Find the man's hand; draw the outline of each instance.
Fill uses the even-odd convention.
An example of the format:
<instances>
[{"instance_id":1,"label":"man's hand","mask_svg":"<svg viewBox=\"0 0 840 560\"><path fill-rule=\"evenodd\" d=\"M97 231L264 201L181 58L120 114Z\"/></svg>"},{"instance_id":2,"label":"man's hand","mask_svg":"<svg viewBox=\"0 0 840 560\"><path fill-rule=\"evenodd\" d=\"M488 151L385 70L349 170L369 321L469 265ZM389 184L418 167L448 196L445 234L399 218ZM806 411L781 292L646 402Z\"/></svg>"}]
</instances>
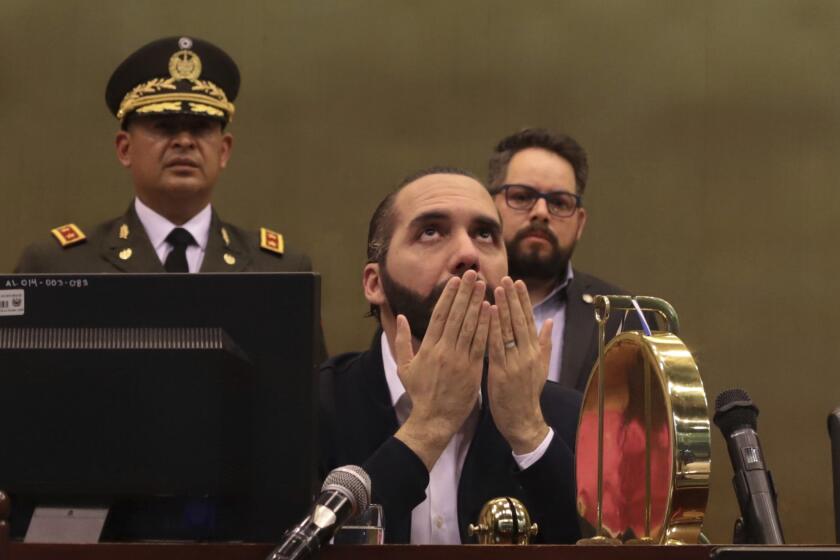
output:
<instances>
[{"instance_id":1,"label":"man's hand","mask_svg":"<svg viewBox=\"0 0 840 560\"><path fill-rule=\"evenodd\" d=\"M412 412L395 436L415 452L430 471L446 447L453 434L458 431L476 403L481 381L484 356L490 324L490 305L485 300L485 283L477 279L476 273L470 269L460 278L454 277L448 282L435 307L425 336L416 354L413 353L410 327L405 316L398 314L394 352L400 378L412 402Z\"/></svg>"},{"instance_id":2,"label":"man's hand","mask_svg":"<svg viewBox=\"0 0 840 560\"><path fill-rule=\"evenodd\" d=\"M489 342L488 398L495 424L514 452L519 455L531 452L544 440L549 430L541 411L540 398L547 376L551 350L551 332L553 324L550 319L545 322L538 336L531 304L525 284L520 280L514 283L509 277L505 277L494 293L496 304L492 307Z\"/></svg>"}]
</instances>

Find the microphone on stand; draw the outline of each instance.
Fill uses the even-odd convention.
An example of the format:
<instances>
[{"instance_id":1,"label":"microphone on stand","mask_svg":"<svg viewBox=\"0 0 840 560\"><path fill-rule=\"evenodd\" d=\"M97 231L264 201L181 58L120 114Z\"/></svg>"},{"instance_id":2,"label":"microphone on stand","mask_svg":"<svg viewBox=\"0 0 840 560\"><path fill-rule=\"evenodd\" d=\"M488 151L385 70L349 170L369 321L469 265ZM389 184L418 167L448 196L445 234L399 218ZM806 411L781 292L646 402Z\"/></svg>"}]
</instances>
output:
<instances>
[{"instance_id":1,"label":"microphone on stand","mask_svg":"<svg viewBox=\"0 0 840 560\"><path fill-rule=\"evenodd\" d=\"M714 421L725 437L734 473L733 482L742 517L740 520L746 541L753 544L785 544L777 509L776 494L771 474L766 467L757 433L757 417L759 412L747 393L741 389L730 389L719 394L716 400Z\"/></svg>"},{"instance_id":2,"label":"microphone on stand","mask_svg":"<svg viewBox=\"0 0 840 560\"><path fill-rule=\"evenodd\" d=\"M329 473L323 483L321 491L312 508L302 522L284 534L284 541L268 556L266 560L301 560L310 557L332 538L341 526L352 517L366 511L370 503L371 491L371 483L368 475L360 466L348 465L334 469Z\"/></svg>"}]
</instances>

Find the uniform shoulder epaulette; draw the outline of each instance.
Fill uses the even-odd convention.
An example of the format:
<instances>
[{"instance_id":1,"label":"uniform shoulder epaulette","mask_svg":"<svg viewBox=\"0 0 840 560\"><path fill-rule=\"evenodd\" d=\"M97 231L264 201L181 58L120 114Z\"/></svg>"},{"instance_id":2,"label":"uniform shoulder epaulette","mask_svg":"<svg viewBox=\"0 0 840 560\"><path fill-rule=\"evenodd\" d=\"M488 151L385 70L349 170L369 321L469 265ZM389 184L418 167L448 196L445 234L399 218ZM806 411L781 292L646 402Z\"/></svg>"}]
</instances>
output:
<instances>
[{"instance_id":1,"label":"uniform shoulder epaulette","mask_svg":"<svg viewBox=\"0 0 840 560\"><path fill-rule=\"evenodd\" d=\"M57 240L62 247L66 247L75 245L81 243L86 240L86 236L76 224L70 223L52 229L51 233Z\"/></svg>"},{"instance_id":2,"label":"uniform shoulder epaulette","mask_svg":"<svg viewBox=\"0 0 840 560\"><path fill-rule=\"evenodd\" d=\"M281 255L284 253L284 240L282 234L279 233L266 228L260 228L260 247L264 250Z\"/></svg>"}]
</instances>

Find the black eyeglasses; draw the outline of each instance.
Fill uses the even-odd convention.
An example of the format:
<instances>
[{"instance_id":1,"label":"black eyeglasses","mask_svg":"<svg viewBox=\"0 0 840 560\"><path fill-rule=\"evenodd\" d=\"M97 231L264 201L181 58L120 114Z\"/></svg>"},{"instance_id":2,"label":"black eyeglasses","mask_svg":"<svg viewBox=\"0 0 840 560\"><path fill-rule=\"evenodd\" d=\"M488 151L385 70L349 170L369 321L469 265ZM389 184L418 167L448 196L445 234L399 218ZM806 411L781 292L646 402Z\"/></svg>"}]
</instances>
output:
<instances>
[{"instance_id":1,"label":"black eyeglasses","mask_svg":"<svg viewBox=\"0 0 840 560\"><path fill-rule=\"evenodd\" d=\"M545 199L549 213L557 217L571 217L582 204L581 195L560 191L555 191L547 193L543 193L530 186L517 184L507 184L499 187L493 191L493 195L504 193L506 204L511 208L515 210L527 211L533 208L539 199Z\"/></svg>"}]
</instances>

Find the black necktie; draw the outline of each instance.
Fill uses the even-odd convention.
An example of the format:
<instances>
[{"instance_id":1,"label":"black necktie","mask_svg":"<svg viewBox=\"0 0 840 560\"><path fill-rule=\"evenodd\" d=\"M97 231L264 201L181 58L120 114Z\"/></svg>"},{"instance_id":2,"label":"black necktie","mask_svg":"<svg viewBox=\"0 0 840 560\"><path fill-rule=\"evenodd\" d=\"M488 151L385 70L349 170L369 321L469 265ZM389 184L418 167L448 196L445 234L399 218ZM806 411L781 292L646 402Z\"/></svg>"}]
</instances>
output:
<instances>
[{"instance_id":1,"label":"black necktie","mask_svg":"<svg viewBox=\"0 0 840 560\"><path fill-rule=\"evenodd\" d=\"M186 257L186 251L187 247L196 243L194 238L186 229L180 228L176 228L171 231L165 240L174 247L165 260L164 267L167 272L180 272L184 273L189 272L189 269Z\"/></svg>"}]
</instances>

